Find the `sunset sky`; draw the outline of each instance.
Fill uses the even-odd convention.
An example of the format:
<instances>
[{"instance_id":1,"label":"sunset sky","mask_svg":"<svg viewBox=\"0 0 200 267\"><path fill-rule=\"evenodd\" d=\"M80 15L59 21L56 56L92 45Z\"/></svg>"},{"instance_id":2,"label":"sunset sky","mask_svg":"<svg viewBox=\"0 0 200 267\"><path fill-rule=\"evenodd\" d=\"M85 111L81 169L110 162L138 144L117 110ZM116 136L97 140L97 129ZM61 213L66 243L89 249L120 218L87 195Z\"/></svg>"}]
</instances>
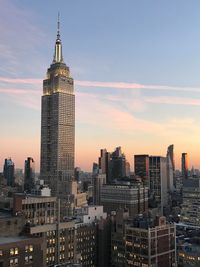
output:
<instances>
[{"instance_id":1,"label":"sunset sky","mask_svg":"<svg viewBox=\"0 0 200 267\"><path fill-rule=\"evenodd\" d=\"M37 171L39 168L40 138L40 106L42 90L42 82L52 61L56 36L57 12L61 12L61 36L63 47L64 60L71 70L71 74L75 81L76 107L76 165L87 171L91 170L92 162L97 161L100 148L106 148L112 152L116 146L121 146L132 167L134 154L166 155L167 146L171 144L175 146L176 168L180 167L181 152L187 152L189 156L189 165L200 169L200 14L200 0L174 0L163 1L157 0L102 0L98 1L90 0L36 0L32 1L18 0L0 0L0 142L0 171L6 157L11 157L15 163L16 168L23 168L25 158L30 155L35 159Z\"/></svg>"}]
</instances>

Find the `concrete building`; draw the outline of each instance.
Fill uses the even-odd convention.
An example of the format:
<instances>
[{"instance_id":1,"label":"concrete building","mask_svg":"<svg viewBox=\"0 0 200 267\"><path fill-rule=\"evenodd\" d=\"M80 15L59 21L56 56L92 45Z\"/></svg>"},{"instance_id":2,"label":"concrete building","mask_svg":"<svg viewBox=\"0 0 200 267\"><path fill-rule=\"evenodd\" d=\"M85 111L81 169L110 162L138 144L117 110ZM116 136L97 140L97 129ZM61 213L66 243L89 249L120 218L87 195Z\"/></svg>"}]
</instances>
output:
<instances>
[{"instance_id":1,"label":"concrete building","mask_svg":"<svg viewBox=\"0 0 200 267\"><path fill-rule=\"evenodd\" d=\"M14 186L15 182L15 176L14 178L15 172L15 167L14 163L11 158L7 158L9 159L5 159L3 172L4 178L5 178L7 182L7 186Z\"/></svg>"},{"instance_id":2,"label":"concrete building","mask_svg":"<svg viewBox=\"0 0 200 267\"><path fill-rule=\"evenodd\" d=\"M44 262L43 247L43 239L39 237L37 237L33 238L24 236L8 237L1 237L0 235L0 267L17 267L15 266L25 267L29 266L35 267L44 266Z\"/></svg>"},{"instance_id":3,"label":"concrete building","mask_svg":"<svg viewBox=\"0 0 200 267\"><path fill-rule=\"evenodd\" d=\"M102 219L106 219L107 215L103 210L103 206L91 205L89 206L87 206L79 208L76 209L74 214L76 218L80 219L83 223L92 223L96 221L98 221Z\"/></svg>"},{"instance_id":4,"label":"concrete building","mask_svg":"<svg viewBox=\"0 0 200 267\"><path fill-rule=\"evenodd\" d=\"M41 124L41 162L40 171L41 177L45 182L45 184L49 185L52 191L53 196L58 196L61 200L61 210L65 210L65 206L68 200L66 192L68 191L68 183L74 175L74 162L75 130L75 106L74 83L70 75L69 67L64 62L62 52L62 45L60 37L59 20L58 25L57 36L55 46L55 51L52 64L47 71L47 76L43 83L42 109Z\"/></svg>"},{"instance_id":5,"label":"concrete building","mask_svg":"<svg viewBox=\"0 0 200 267\"><path fill-rule=\"evenodd\" d=\"M24 194L16 194L14 198L13 212L16 217L15 218L25 218L24 233L30 236L35 237L40 236L43 240L43 253L44 261L42 267L54 266L55 264L70 263L75 263L77 254L76 253L75 222L73 221L60 222L59 209L59 203L55 197L36 196Z\"/></svg>"},{"instance_id":6,"label":"concrete building","mask_svg":"<svg viewBox=\"0 0 200 267\"><path fill-rule=\"evenodd\" d=\"M125 228L125 250L126 266L130 266L149 267L153 266L158 267L162 266L163 267L176 266L176 247L175 243L176 237L176 230L175 225L171 224L166 224L165 217L160 217L156 226L150 226L148 222L142 218L138 218L134 221L132 223L128 223Z\"/></svg>"},{"instance_id":7,"label":"concrete building","mask_svg":"<svg viewBox=\"0 0 200 267\"><path fill-rule=\"evenodd\" d=\"M31 190L34 188L35 184L35 163L33 159L34 158L28 157L26 161L25 159L24 172L24 189L27 193L31 193Z\"/></svg>"},{"instance_id":8,"label":"concrete building","mask_svg":"<svg viewBox=\"0 0 200 267\"><path fill-rule=\"evenodd\" d=\"M183 179L187 179L188 177L188 170L189 172L188 167L188 154L186 153L182 153L181 163L182 173Z\"/></svg>"},{"instance_id":9,"label":"concrete building","mask_svg":"<svg viewBox=\"0 0 200 267\"><path fill-rule=\"evenodd\" d=\"M181 219L180 217L181 222L187 224L196 226L200 226L200 179L198 178L194 178L196 179L186 179L183 181L182 196L183 202L181 212Z\"/></svg>"},{"instance_id":10,"label":"concrete building","mask_svg":"<svg viewBox=\"0 0 200 267\"><path fill-rule=\"evenodd\" d=\"M28 195L23 193L14 195L13 214L14 216L19 215L23 215L25 218L27 223L31 225L39 225L55 223L57 219L57 213L56 215L57 205L57 201L56 197L37 196L33 195Z\"/></svg>"},{"instance_id":11,"label":"concrete building","mask_svg":"<svg viewBox=\"0 0 200 267\"><path fill-rule=\"evenodd\" d=\"M148 189L149 188L138 185L103 185L101 191L101 205L103 205L104 209L104 211L110 214L113 211L117 211L117 210L126 208L130 211L129 212L130 217L133 217L141 213L142 214L148 211Z\"/></svg>"}]
</instances>

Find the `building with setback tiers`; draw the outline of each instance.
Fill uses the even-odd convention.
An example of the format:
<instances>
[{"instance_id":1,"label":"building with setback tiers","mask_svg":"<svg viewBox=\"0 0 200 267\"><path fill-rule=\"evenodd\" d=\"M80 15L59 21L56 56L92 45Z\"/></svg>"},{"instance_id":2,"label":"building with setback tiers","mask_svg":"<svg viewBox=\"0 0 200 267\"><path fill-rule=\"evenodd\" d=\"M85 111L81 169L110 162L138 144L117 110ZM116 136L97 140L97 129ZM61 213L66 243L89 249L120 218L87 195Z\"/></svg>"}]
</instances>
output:
<instances>
[{"instance_id":1,"label":"building with setback tiers","mask_svg":"<svg viewBox=\"0 0 200 267\"><path fill-rule=\"evenodd\" d=\"M59 24L58 20L58 25L57 36L55 46L55 51L53 61L50 67L47 71L47 76L43 83L42 109L41 122L41 163L40 170L41 178L50 186L53 195L59 197L61 200L61 205L64 205L66 199L66 193L68 189L68 181L70 181L74 175L74 160L75 126L75 106L74 83L70 75L69 67L64 63L62 51L62 45L60 37Z\"/></svg>"}]
</instances>

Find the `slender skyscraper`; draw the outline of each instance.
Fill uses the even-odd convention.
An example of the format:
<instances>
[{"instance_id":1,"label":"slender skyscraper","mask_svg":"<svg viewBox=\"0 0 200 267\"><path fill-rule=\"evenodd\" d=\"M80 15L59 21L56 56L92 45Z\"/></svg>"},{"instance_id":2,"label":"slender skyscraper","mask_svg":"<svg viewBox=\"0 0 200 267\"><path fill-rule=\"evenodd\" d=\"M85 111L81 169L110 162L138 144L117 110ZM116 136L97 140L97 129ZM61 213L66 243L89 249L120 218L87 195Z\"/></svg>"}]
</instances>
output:
<instances>
[{"instance_id":1,"label":"slender skyscraper","mask_svg":"<svg viewBox=\"0 0 200 267\"><path fill-rule=\"evenodd\" d=\"M182 164L182 175L184 179L187 179L188 177L188 154L186 153L182 153L182 160L181 158Z\"/></svg>"},{"instance_id":2,"label":"slender skyscraper","mask_svg":"<svg viewBox=\"0 0 200 267\"><path fill-rule=\"evenodd\" d=\"M34 158L28 157L26 161L25 159L24 174L24 190L29 193L31 193L31 190L34 189L35 181L35 163L33 159Z\"/></svg>"},{"instance_id":3,"label":"slender skyscraper","mask_svg":"<svg viewBox=\"0 0 200 267\"><path fill-rule=\"evenodd\" d=\"M49 185L52 190L52 194L62 199L64 199L69 191L68 183L74 175L74 157L75 135L75 106L74 83L70 75L69 67L64 63L62 51L62 45L60 35L60 24L58 20L57 36L55 46L55 51L52 63L47 71L47 76L43 83L42 109L41 128L41 179L44 179L45 183Z\"/></svg>"}]
</instances>

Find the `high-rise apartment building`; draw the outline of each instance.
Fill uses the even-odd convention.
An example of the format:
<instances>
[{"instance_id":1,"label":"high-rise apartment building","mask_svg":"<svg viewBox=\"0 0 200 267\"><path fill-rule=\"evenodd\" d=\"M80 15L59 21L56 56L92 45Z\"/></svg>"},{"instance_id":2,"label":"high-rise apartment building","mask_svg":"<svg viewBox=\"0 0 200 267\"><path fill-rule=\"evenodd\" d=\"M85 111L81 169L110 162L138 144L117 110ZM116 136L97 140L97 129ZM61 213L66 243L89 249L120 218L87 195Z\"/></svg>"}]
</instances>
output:
<instances>
[{"instance_id":1,"label":"high-rise apartment building","mask_svg":"<svg viewBox=\"0 0 200 267\"><path fill-rule=\"evenodd\" d=\"M34 187L35 181L35 163L33 159L34 158L28 157L26 161L25 159L24 174L24 190L28 192L29 194Z\"/></svg>"},{"instance_id":2,"label":"high-rise apartment building","mask_svg":"<svg viewBox=\"0 0 200 267\"><path fill-rule=\"evenodd\" d=\"M181 161L182 165L182 175L184 179L187 179L188 177L188 154L186 153L182 153L182 157Z\"/></svg>"},{"instance_id":3,"label":"high-rise apartment building","mask_svg":"<svg viewBox=\"0 0 200 267\"><path fill-rule=\"evenodd\" d=\"M50 66L47 71L47 76L43 83L42 109L41 122L41 165L40 169L41 177L50 187L54 196L57 196L62 199L61 206L65 201L66 194L68 187L68 181L70 181L74 175L74 157L75 135L75 105L74 84L73 79L70 75L69 67L64 63L62 51L62 46L59 28L59 20L58 25L57 36L55 46L55 51L52 64Z\"/></svg>"},{"instance_id":4,"label":"high-rise apartment building","mask_svg":"<svg viewBox=\"0 0 200 267\"><path fill-rule=\"evenodd\" d=\"M15 181L14 174L15 167L14 162L10 159L12 158L7 158L9 159L5 159L4 168L3 173L4 177L6 180L8 186L14 186Z\"/></svg>"}]
</instances>

